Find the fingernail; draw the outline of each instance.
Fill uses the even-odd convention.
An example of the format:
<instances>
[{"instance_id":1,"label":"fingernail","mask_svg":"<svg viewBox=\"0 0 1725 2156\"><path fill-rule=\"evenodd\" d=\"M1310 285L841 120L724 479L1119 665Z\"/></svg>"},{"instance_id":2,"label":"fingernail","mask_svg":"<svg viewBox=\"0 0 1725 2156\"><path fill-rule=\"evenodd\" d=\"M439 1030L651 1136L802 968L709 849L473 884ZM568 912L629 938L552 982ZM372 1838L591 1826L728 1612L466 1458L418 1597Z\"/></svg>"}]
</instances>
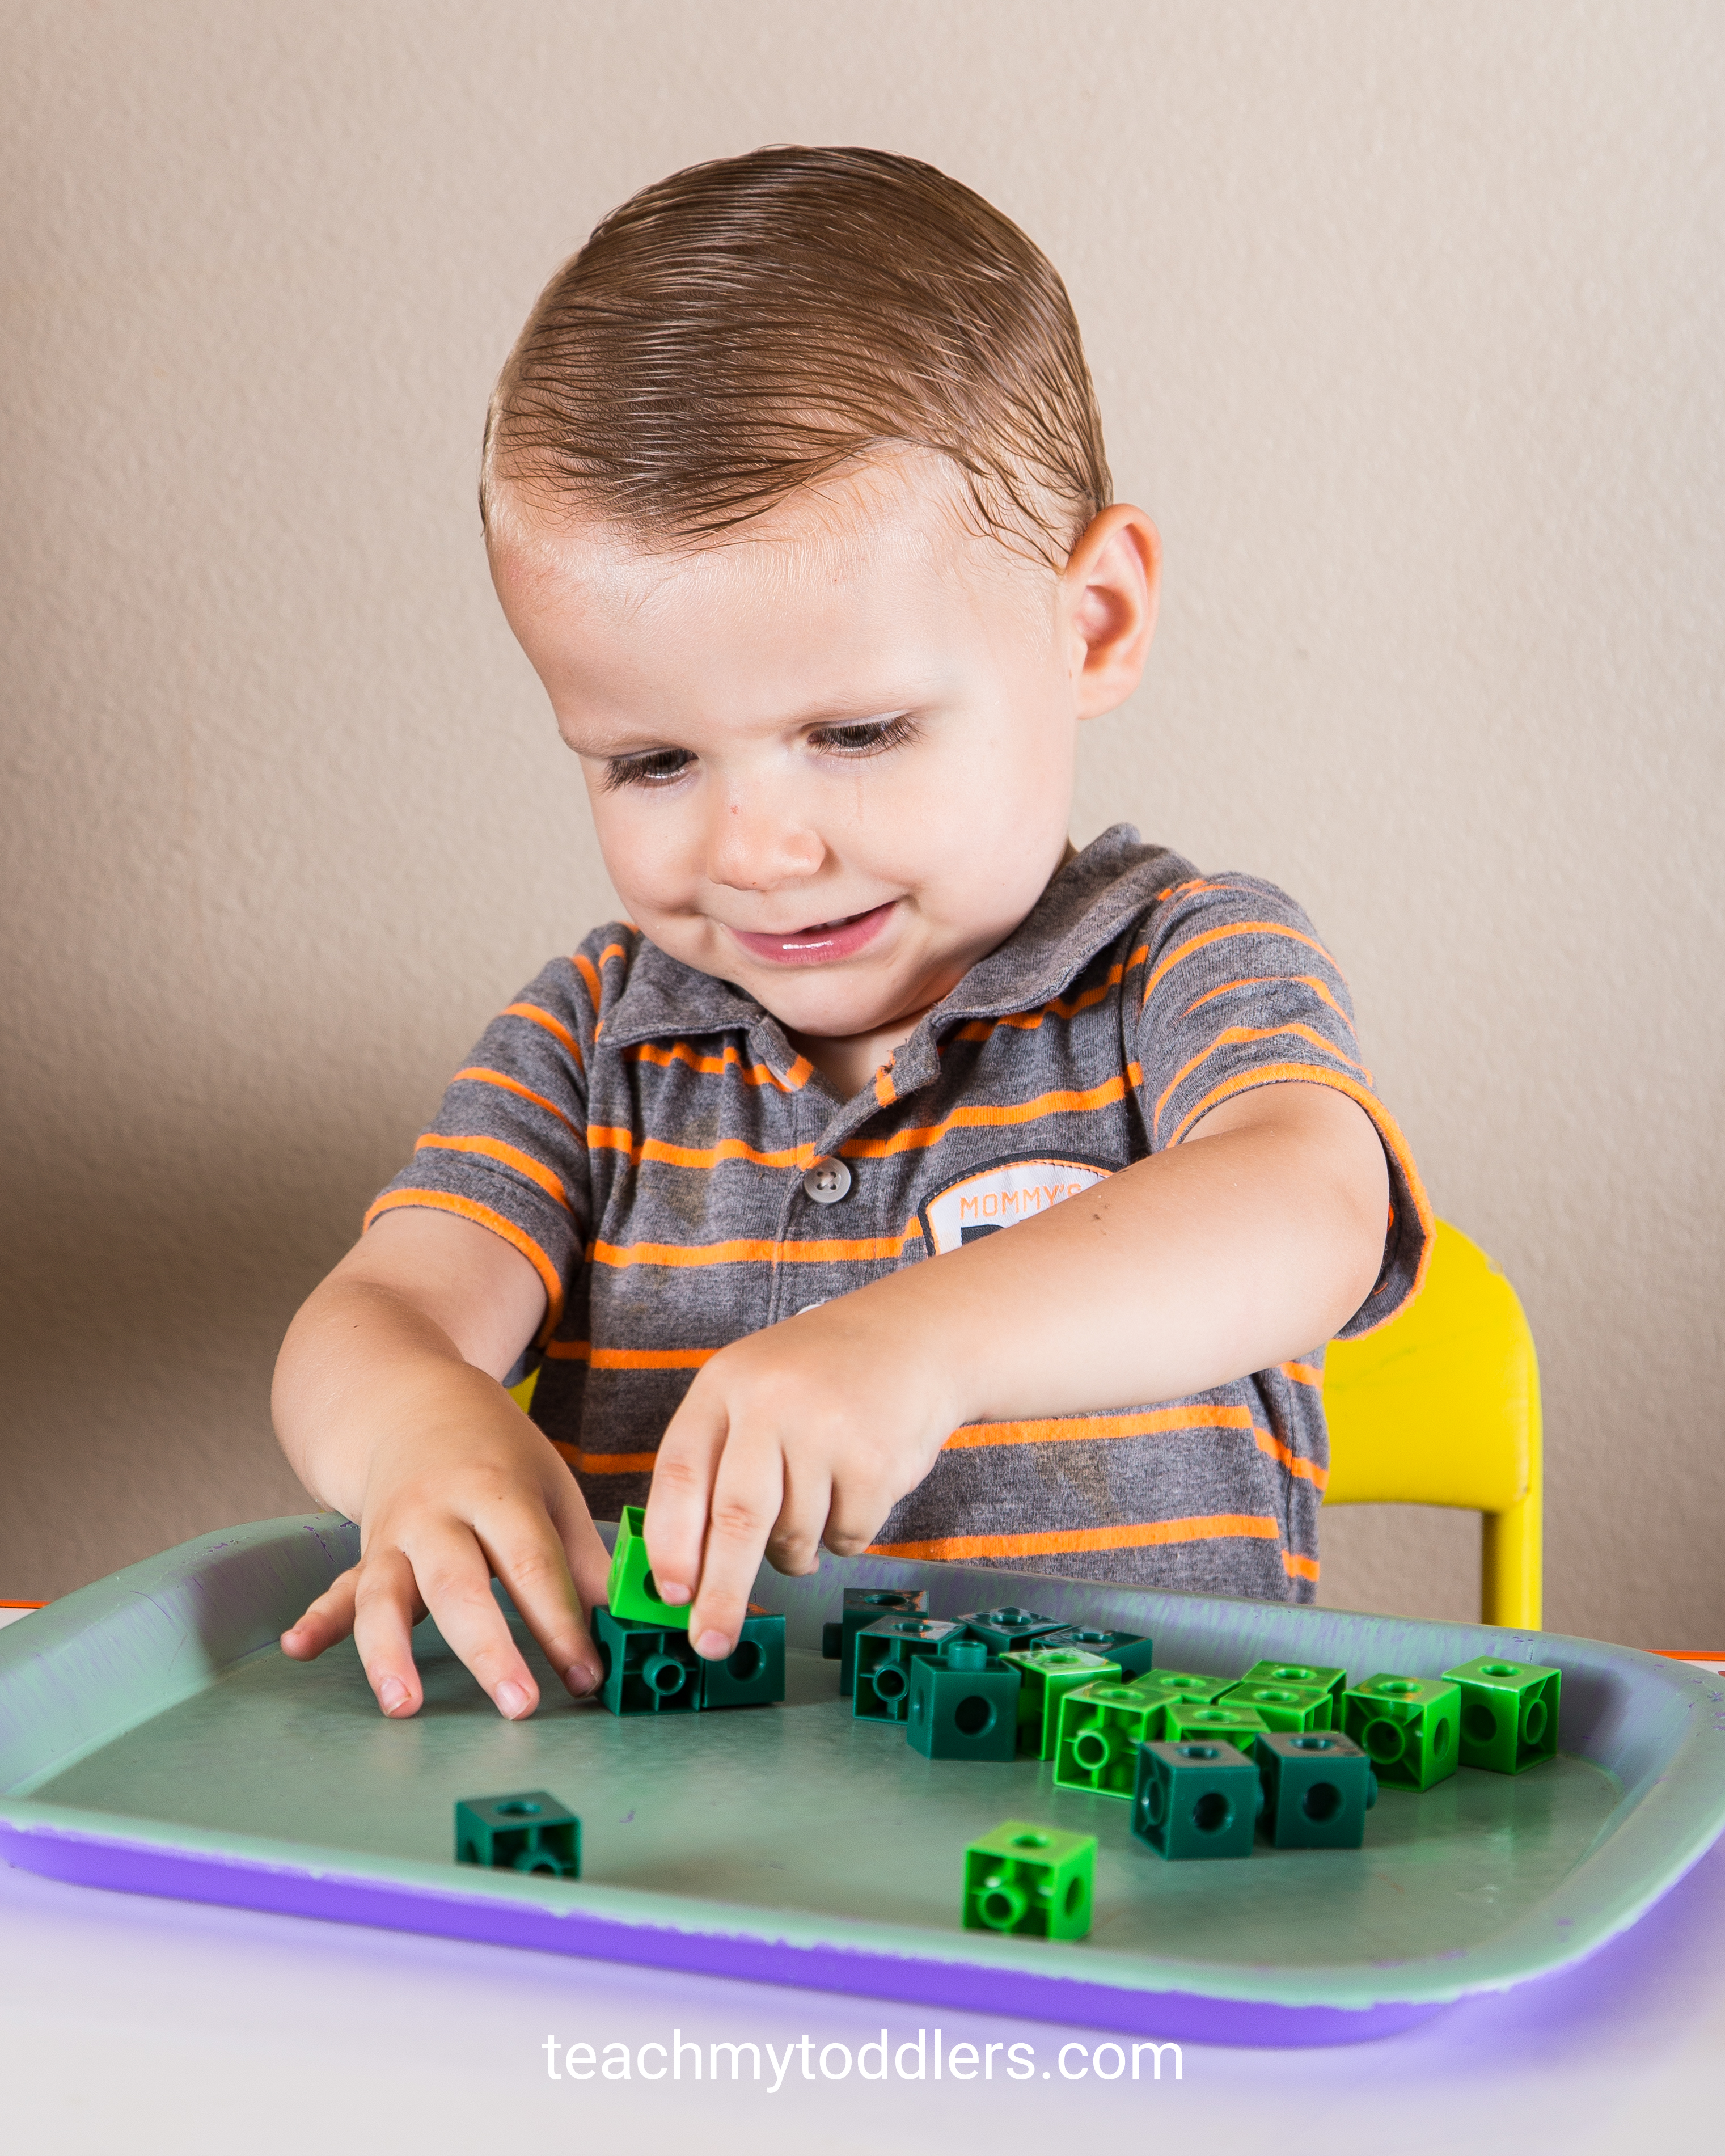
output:
<instances>
[{"instance_id":1,"label":"fingernail","mask_svg":"<svg viewBox=\"0 0 1725 2156\"><path fill-rule=\"evenodd\" d=\"M406 1703L409 1697L407 1687L398 1678L392 1676L384 1679L378 1693L380 1706L386 1715L393 1715Z\"/></svg>"},{"instance_id":2,"label":"fingernail","mask_svg":"<svg viewBox=\"0 0 1725 2156\"><path fill-rule=\"evenodd\" d=\"M704 1659L713 1660L726 1657L732 1650L732 1642L725 1635L715 1630L709 1630L702 1634L695 1642L697 1653Z\"/></svg>"},{"instance_id":3,"label":"fingernail","mask_svg":"<svg viewBox=\"0 0 1725 2156\"><path fill-rule=\"evenodd\" d=\"M529 1696L522 1687L512 1681L506 1681L500 1685L495 1696L495 1705L506 1717L514 1721L526 1712L530 1703Z\"/></svg>"},{"instance_id":4,"label":"fingernail","mask_svg":"<svg viewBox=\"0 0 1725 2156\"><path fill-rule=\"evenodd\" d=\"M659 1599L671 1606L680 1606L686 1604L691 1599L692 1591L689 1587L675 1582L657 1582Z\"/></svg>"},{"instance_id":5,"label":"fingernail","mask_svg":"<svg viewBox=\"0 0 1725 2156\"><path fill-rule=\"evenodd\" d=\"M595 1690L601 1681L598 1671L584 1664L572 1662L564 1672L564 1680L567 1687L575 1697L583 1697Z\"/></svg>"}]
</instances>

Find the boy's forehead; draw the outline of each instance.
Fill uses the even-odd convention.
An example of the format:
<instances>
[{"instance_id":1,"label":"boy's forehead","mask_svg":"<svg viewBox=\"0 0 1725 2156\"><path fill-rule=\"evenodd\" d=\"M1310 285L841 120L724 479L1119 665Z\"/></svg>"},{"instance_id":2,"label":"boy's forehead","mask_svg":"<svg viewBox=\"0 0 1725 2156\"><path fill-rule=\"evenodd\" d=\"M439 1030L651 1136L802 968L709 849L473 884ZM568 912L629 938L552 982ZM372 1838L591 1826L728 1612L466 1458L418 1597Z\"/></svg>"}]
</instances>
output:
<instances>
[{"instance_id":1,"label":"boy's forehead","mask_svg":"<svg viewBox=\"0 0 1725 2156\"><path fill-rule=\"evenodd\" d=\"M1054 579L1045 564L1025 557L993 535L978 532L965 515L962 485L948 459L927 452L901 449L829 475L727 532L659 545L613 523L536 508L516 491L500 503L488 537L494 574L507 605L574 604L645 624L658 612L745 594L757 603L830 603L844 594L922 584L953 594L1007 584L1048 590Z\"/></svg>"}]
</instances>

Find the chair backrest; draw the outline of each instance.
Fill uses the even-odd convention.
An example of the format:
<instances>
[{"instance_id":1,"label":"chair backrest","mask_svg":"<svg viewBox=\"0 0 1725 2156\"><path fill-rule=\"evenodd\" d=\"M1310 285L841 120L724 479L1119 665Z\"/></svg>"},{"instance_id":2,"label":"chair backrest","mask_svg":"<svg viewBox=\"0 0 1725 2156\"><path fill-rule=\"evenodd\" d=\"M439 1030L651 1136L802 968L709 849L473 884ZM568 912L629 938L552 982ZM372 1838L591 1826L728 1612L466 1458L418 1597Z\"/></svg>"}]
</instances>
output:
<instances>
[{"instance_id":1,"label":"chair backrest","mask_svg":"<svg viewBox=\"0 0 1725 2156\"><path fill-rule=\"evenodd\" d=\"M1332 1342L1326 1357L1324 1396L1332 1454L1325 1503L1413 1502L1476 1510L1483 1515L1482 1620L1537 1630L1541 1613L1541 1423L1538 1368L1532 1336L1512 1286L1482 1250L1455 1229L1440 1221L1421 1292L1389 1323L1358 1341Z\"/></svg>"}]
</instances>

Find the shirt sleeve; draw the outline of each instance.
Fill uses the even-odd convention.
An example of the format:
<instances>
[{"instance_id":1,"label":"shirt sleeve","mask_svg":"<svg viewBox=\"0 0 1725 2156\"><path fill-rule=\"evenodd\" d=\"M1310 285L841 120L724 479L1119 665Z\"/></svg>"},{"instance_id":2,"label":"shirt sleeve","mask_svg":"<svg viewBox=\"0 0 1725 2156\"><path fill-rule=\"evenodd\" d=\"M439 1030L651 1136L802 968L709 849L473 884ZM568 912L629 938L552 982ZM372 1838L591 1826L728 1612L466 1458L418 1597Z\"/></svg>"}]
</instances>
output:
<instances>
[{"instance_id":1,"label":"shirt sleeve","mask_svg":"<svg viewBox=\"0 0 1725 2156\"><path fill-rule=\"evenodd\" d=\"M1163 892L1144 924L1144 988L1137 1031L1138 1087L1153 1152L1179 1143L1209 1110L1254 1087L1280 1082L1316 1082L1344 1091L1369 1115L1384 1145L1391 1196L1383 1267L1374 1289L1337 1337L1355 1337L1388 1321L1415 1291L1422 1278L1434 1226L1430 1204L1406 1141L1375 1091L1358 1040L1348 983L1301 910L1276 886L1243 875L1194 879Z\"/></svg>"},{"instance_id":2,"label":"shirt sleeve","mask_svg":"<svg viewBox=\"0 0 1725 2156\"><path fill-rule=\"evenodd\" d=\"M412 1160L376 1199L365 1216L367 1229L384 1213L406 1207L447 1211L484 1226L512 1245L533 1265L547 1290L546 1337L555 1328L584 1255L590 1211L587 1127L587 1075L597 1020L597 980L592 954L585 945L574 957L553 961L487 1027L465 1065L451 1079L435 1118L418 1139Z\"/></svg>"}]
</instances>

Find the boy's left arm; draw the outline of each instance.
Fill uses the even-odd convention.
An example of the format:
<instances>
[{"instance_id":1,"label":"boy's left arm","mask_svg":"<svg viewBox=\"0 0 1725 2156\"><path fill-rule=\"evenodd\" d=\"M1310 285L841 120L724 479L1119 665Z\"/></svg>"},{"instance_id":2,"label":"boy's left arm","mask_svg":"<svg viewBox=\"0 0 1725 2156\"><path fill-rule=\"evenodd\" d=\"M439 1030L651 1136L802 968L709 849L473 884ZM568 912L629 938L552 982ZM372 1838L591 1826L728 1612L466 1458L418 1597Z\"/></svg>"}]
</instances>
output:
<instances>
[{"instance_id":1,"label":"boy's left arm","mask_svg":"<svg viewBox=\"0 0 1725 2156\"><path fill-rule=\"evenodd\" d=\"M731 1651L762 1553L787 1574L814 1570L821 1543L844 1556L864 1550L896 1502L926 1476L947 1437L963 1423L1101 1410L1182 1398L1305 1353L1334 1335L1367 1300L1384 1263L1389 1191L1384 1144L1366 1111L1346 1094L1322 1083L1278 1082L1239 1095L1206 1114L1182 1143L1137 1162L1037 1219L886 1277L726 1348L699 1373L660 1445L645 1525L659 1591L674 1603L695 1596L690 1635L707 1657Z\"/></svg>"}]
</instances>

